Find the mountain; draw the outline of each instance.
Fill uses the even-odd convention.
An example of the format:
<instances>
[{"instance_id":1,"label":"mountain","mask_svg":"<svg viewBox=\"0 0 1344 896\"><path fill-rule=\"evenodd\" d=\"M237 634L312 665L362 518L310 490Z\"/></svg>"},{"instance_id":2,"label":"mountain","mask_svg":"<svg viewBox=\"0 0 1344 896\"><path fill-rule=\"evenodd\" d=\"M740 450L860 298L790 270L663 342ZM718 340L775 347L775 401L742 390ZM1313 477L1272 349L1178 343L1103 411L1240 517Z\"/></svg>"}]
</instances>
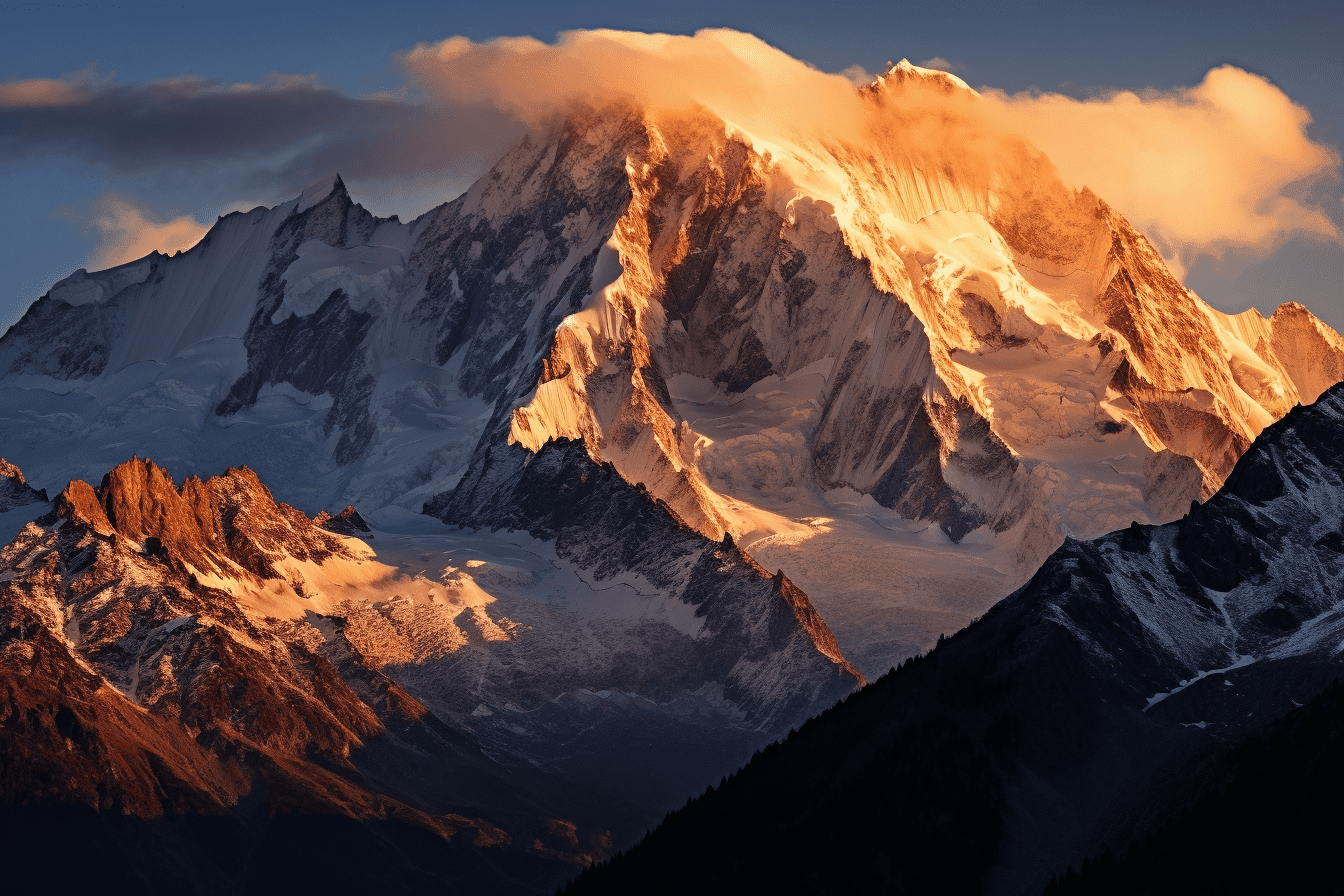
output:
<instances>
[{"instance_id":1,"label":"mountain","mask_svg":"<svg viewBox=\"0 0 1344 896\"><path fill-rule=\"evenodd\" d=\"M19 468L0 457L0 515L37 503L46 503L48 499L45 490L36 490L29 486Z\"/></svg>"},{"instance_id":2,"label":"mountain","mask_svg":"<svg viewBox=\"0 0 1344 896\"><path fill-rule=\"evenodd\" d=\"M42 512L35 506L46 504L48 500L46 491L33 489L26 481L21 469L0 457L0 538L7 540L12 538L23 525Z\"/></svg>"},{"instance_id":3,"label":"mountain","mask_svg":"<svg viewBox=\"0 0 1344 896\"><path fill-rule=\"evenodd\" d=\"M76 480L0 554L6 577L0 588L0 707L5 771L0 812L8 843L33 858L92 849L110 863L84 871L103 886L137 882L209 892L259 888L267 879L356 880L408 893L440 880L446 865L464 887L529 892L563 878L566 864L527 848L534 836L549 840L546 814L578 809L582 821L635 823L631 810L602 805L570 784L523 763L493 758L470 736L437 718L361 653L341 614L327 615L334 593L375 583L363 544L325 532L292 508L276 502L248 469L235 469L205 482L191 478L178 490L163 469L136 459L112 470L97 489ZM396 867L380 869L378 856L419 846ZM329 835L349 850L345 854L319 842ZM286 853L302 844L309 858Z\"/></svg>"},{"instance_id":4,"label":"mountain","mask_svg":"<svg viewBox=\"0 0 1344 896\"><path fill-rule=\"evenodd\" d=\"M424 507L453 525L517 525L517 509L473 507L472 496L498 492L491 480L554 440L580 440L594 469L608 463L714 542L729 532L764 567L783 570L813 600L858 671L873 676L962 626L1024 580L1066 536L1091 537L1132 522L1165 522L1212 493L1262 427L1344 375L1341 338L1298 305L1228 317L1177 284L1149 243L1097 196L1065 187L1039 152L1015 142L990 147L939 137L980 100L955 78L901 63L863 91L864 131L809 139L778 126L729 124L703 111L656 115L626 106L581 109L526 138L462 196L410 222L377 218L353 201L340 177L320 181L286 204L222 217L196 248L61 280L0 341L0 410L5 452L46 488L100 475L133 453L152 454L179 478L245 463L309 514L353 504L385 527Z\"/></svg>"},{"instance_id":5,"label":"mountain","mask_svg":"<svg viewBox=\"0 0 1344 896\"><path fill-rule=\"evenodd\" d=\"M281 845L301 843L335 881L354 879L402 893L450 883L471 892L539 892L561 883L569 869L633 838L645 821L694 787L768 734L847 693L855 682L805 598L781 576L771 577L736 550L687 530L657 533L679 546L681 566L650 585L607 557L627 578L606 587L633 618L575 621L562 602L590 597L580 559L564 564L528 596L528 568L469 558L433 580L382 563L365 541L329 530L360 527L354 509L317 523L274 497L247 467L178 485L152 461L134 459L111 470L96 488L76 479L0 553L0 709L4 774L0 818L6 830L37 846L52 826L73 828L57 842L99 847L127 867L107 873L164 885L178 878L204 893L256 887L266 875L299 876L302 869ZM606 764L600 786L565 763L572 728L611 725L603 706L568 709L563 699L609 703L612 683L638 689L623 696L639 706L618 716L668 740L650 745L626 739L583 752L585 762ZM621 512L625 526L677 526L646 497L609 473L616 485L593 483L604 513ZM665 764L645 793L636 789L657 761ZM391 870L379 868L388 852L407 854ZM175 849L189 858L163 861ZM464 547L438 538L435 547Z\"/></svg>"},{"instance_id":6,"label":"mountain","mask_svg":"<svg viewBox=\"0 0 1344 896\"><path fill-rule=\"evenodd\" d=\"M1213 808L1272 807L1283 816L1221 818L1242 843L1250 830L1315 830L1316 823L1338 826L1311 792L1311 783L1336 781L1337 688L1299 712L1344 673L1339 654L1344 617L1337 581L1344 572L1344 396L1343 383L1263 430L1215 496L1172 524L1131 527L1088 542L1067 541L1025 585L972 625L833 708L676 813L633 851L581 876L570 892L1039 892L1053 876L1094 856L1075 885L1107 886L1116 856L1148 834L1173 829L1125 866L1139 883L1163 888L1161 868L1187 873L1197 863L1170 850L1201 841L1190 819L1209 819ZM1283 786L1276 798L1263 789Z\"/></svg>"},{"instance_id":7,"label":"mountain","mask_svg":"<svg viewBox=\"0 0 1344 896\"><path fill-rule=\"evenodd\" d=\"M13 540L0 556L0 613L8 614L7 718L23 720L0 754L14 768L5 825L33 849L70 820L130 878L186 866L162 856L201 853L200 825L228 828L225 885L242 887L318 844L351 844L328 873L408 891L449 877L468 887L538 891L623 843L689 794L843 697L846 703L797 737L859 712L846 744L882 746L893 770L934 762L919 780L854 783L845 800L896 788L912 806L949 792L946 813L875 822L853 837L856 850L885 830L923 861L958 854L948 818L972 839L957 880L1037 881L1103 841L1087 778L1117 798L1211 732L1166 719L1208 688L1176 685L1212 668L1259 682L1276 649L1302 669L1325 597L1297 583L1245 621L1201 589L1235 585L1213 558L1267 558L1244 513L1192 510L1181 532L1207 526L1209 547L1134 559L1120 621L1086 645L1023 603L1073 567L1112 561L1078 540L1133 523L1131 546L1218 490L1258 433L1344 376L1344 341L1300 306L1225 316L1179 285L1146 239L1094 194L1065 186L1031 146L956 139L981 99L957 79L902 63L859 92L863 122L821 137L763 121L727 122L700 108L658 113L621 104L576 108L529 134L463 195L409 222L373 216L336 176L319 181L285 204L223 216L194 249L62 279L0 338L0 446L54 502L8 473ZM864 681L968 624L1063 545L1018 596L898 675L851 697ZM817 771L849 762L818 746L819 761L757 800L761 807L810 793ZM1104 628L1112 602L1100 585L1058 604ZM1005 836L1058 845L1000 870L990 860ZM1198 719L1240 737L1237 711L1218 703ZM1003 670L1008 656L1043 677L1027 688ZM1078 709L1078 729L1053 716L1044 693ZM1108 743L1124 774L1086 758ZM1019 764L1034 763L1045 785L1019 785ZM405 868L405 879L361 878L377 867ZM43 783L76 754L80 774ZM894 692L915 708L883 716Z\"/></svg>"}]
</instances>

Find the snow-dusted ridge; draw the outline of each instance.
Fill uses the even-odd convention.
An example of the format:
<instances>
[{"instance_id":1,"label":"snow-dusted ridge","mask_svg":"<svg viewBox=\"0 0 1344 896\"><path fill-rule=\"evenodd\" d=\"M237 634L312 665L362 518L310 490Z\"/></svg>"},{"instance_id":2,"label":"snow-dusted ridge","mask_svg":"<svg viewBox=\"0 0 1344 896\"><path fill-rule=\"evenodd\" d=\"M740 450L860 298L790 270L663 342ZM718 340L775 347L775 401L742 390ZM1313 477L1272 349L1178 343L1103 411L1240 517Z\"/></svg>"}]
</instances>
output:
<instances>
[{"instance_id":1,"label":"snow-dusted ridge","mask_svg":"<svg viewBox=\"0 0 1344 896\"><path fill-rule=\"evenodd\" d=\"M1179 717L1192 694L1227 681L1274 679L1282 668L1298 669L1284 690L1308 688L1320 677L1338 674L1344 642L1344 605L1338 591L1344 568L1344 385L1336 385L1311 406L1297 408L1265 430L1241 459L1221 490L1205 504L1194 504L1184 518L1162 526L1137 525L1089 542L1070 542L1056 552L1011 602L1027 606L1070 632L1098 668L1114 668L1115 685L1145 711ZM1287 698L1280 689L1264 705L1248 698L1241 706L1261 718L1288 709ZM1237 727L1246 716L1234 699L1215 723Z\"/></svg>"},{"instance_id":2,"label":"snow-dusted ridge","mask_svg":"<svg viewBox=\"0 0 1344 896\"><path fill-rule=\"evenodd\" d=\"M676 814L631 851L581 875L571 891L584 895L658 890L788 891L803 880L843 892L905 890L1037 894L1089 855L1100 869L1134 868L1167 848L1158 838L1198 800L1226 818L1240 849L1255 850L1273 828L1334 831L1329 814L1339 768L1340 676L1344 663L1344 386L1338 383L1311 406L1296 408L1263 431L1214 497L1166 525L1137 525L1088 541L1069 540L1021 587L972 624L822 715ZM1150 868L1099 880L1160 889L1174 879ZM1207 841L1186 839L1196 854L1186 878L1196 890L1208 876ZM1243 765L1248 754L1262 775L1240 792L1226 769ZM1294 750L1281 734L1301 728L1330 749ZM1282 870L1266 865L1262 851L1244 865L1277 880ZM1273 793L1275 812L1259 816L1263 792ZM1327 857L1316 877L1332 874Z\"/></svg>"}]
</instances>

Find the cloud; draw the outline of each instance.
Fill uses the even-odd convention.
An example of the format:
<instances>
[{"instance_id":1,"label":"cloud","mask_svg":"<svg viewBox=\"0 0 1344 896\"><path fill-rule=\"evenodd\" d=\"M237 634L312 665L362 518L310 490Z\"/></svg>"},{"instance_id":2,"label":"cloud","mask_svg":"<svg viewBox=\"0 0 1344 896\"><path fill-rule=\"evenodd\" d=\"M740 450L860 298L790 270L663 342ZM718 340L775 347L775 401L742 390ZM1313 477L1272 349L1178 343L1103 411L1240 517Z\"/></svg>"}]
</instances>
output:
<instances>
[{"instance_id":1,"label":"cloud","mask_svg":"<svg viewBox=\"0 0 1344 896\"><path fill-rule=\"evenodd\" d=\"M1199 85L1165 92L1119 92L1086 101L1058 95L986 93L986 106L997 127L1026 137L1053 161L1064 180L1078 186L1086 185L1156 239L1170 258L1178 253L1187 265L1202 250L1216 254L1230 247L1272 250L1291 234L1306 233L1339 242L1340 230L1322 210L1292 196L1293 186L1305 180L1337 177L1341 163L1338 154L1308 137L1309 112L1264 78L1229 65L1210 70Z\"/></svg>"},{"instance_id":2,"label":"cloud","mask_svg":"<svg viewBox=\"0 0 1344 896\"><path fill-rule=\"evenodd\" d=\"M1163 92L1120 92L1085 100L1055 95L908 89L888 104L866 100L854 85L870 78L860 67L828 74L740 31L708 30L684 36L598 30L567 32L548 44L526 37L474 42L461 36L417 45L395 57L406 81L399 91L351 97L308 76L274 75L263 84L232 84L191 77L124 85L89 70L61 78L0 82L0 163L68 155L123 176L155 178L215 196L265 195L278 202L320 176L339 171L361 197L450 197L479 175L523 133L578 104L633 103L659 116L702 107L751 133L782 140L873 147L895 156L917 154L955 158L980 176L1021 156L1022 140L1042 149L1068 183L1089 187L1151 235L1174 262L1188 264L1197 254L1235 247L1268 251L1294 233L1339 240L1341 234L1320 206L1335 195L1300 190L1301 184L1338 175L1339 156L1307 136L1310 114L1261 76L1227 66L1212 70L1199 85ZM937 58L923 64L947 70L957 67Z\"/></svg>"},{"instance_id":3,"label":"cloud","mask_svg":"<svg viewBox=\"0 0 1344 896\"><path fill-rule=\"evenodd\" d=\"M188 76L140 84L124 84L76 73L62 78L0 82L0 163L19 163L56 156L72 157L104 169L117 178L148 176L153 182L219 196L267 194L278 200L320 176L340 171L351 183L375 184L397 180L400 190L427 182L475 177L524 132L519 122L498 108L461 105L451 109L412 96L380 94L354 97L323 85L311 76L274 75L264 84L226 83Z\"/></svg>"},{"instance_id":4,"label":"cloud","mask_svg":"<svg viewBox=\"0 0 1344 896\"><path fill-rule=\"evenodd\" d=\"M191 248L204 236L210 226L186 215L163 221L152 220L144 210L125 197L115 194L106 194L94 202L86 212L64 211L59 213L96 232L97 241L86 266L92 270L104 269L140 258L154 251L170 254Z\"/></svg>"},{"instance_id":5,"label":"cloud","mask_svg":"<svg viewBox=\"0 0 1344 896\"><path fill-rule=\"evenodd\" d=\"M1339 230L1319 207L1292 196L1294 184L1339 173L1339 156L1306 135L1311 115L1263 77L1226 65L1210 71L1199 85L1163 92L1118 92L1084 101L1054 94L1006 94L988 89L977 102L964 91L908 91L882 111L889 121L875 121L852 84L868 74L856 66L839 75L826 74L745 33L707 29L690 37L607 31L569 32L550 45L531 38L502 38L478 44L462 37L417 46L399 58L417 89L445 104L491 104L533 124L575 103L634 102L656 113L699 105L752 133L874 145L874 135L902 145L884 147L890 153L952 154L969 167L1011 164L1019 137L1043 151L1067 183L1090 188L1154 238L1178 267L1203 251L1218 253L1230 247L1269 251L1291 235L1305 233L1339 241ZM949 72L961 67L937 57L920 65Z\"/></svg>"},{"instance_id":6,"label":"cloud","mask_svg":"<svg viewBox=\"0 0 1344 896\"><path fill-rule=\"evenodd\" d=\"M949 61L940 56L936 56L917 64L921 67L951 73L959 73L966 70L966 66L959 63Z\"/></svg>"},{"instance_id":7,"label":"cloud","mask_svg":"<svg viewBox=\"0 0 1344 896\"><path fill-rule=\"evenodd\" d=\"M93 92L110 82L109 76L100 73L95 65L91 64L80 70L68 73L58 78L41 78L0 82L0 109L46 108L70 106L86 101Z\"/></svg>"},{"instance_id":8,"label":"cloud","mask_svg":"<svg viewBox=\"0 0 1344 896\"><path fill-rule=\"evenodd\" d=\"M76 85L61 79L42 78L22 81L13 81L0 84L0 109L33 108L46 108L68 106L78 104L86 99L87 94Z\"/></svg>"},{"instance_id":9,"label":"cloud","mask_svg":"<svg viewBox=\"0 0 1344 896\"><path fill-rule=\"evenodd\" d=\"M533 125L577 103L597 105L618 100L636 104L656 115L702 107L749 130L755 125L811 133L826 129L849 132L862 121L863 105L848 76L824 73L748 34L725 29L706 29L689 36L599 30L566 32L550 45L531 38L500 38L479 44L458 36L436 43L422 43L398 57L416 87L444 104L494 105Z\"/></svg>"}]
</instances>

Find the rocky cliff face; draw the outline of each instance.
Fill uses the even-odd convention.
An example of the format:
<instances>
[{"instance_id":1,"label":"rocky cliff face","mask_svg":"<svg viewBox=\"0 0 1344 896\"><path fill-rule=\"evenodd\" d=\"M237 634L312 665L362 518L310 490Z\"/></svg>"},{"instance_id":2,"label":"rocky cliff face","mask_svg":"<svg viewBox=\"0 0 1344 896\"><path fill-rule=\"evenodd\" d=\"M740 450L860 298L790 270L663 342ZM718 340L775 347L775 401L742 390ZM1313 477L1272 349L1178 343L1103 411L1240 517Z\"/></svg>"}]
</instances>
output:
<instances>
[{"instance_id":1,"label":"rocky cliff face","mask_svg":"<svg viewBox=\"0 0 1344 896\"><path fill-rule=\"evenodd\" d=\"M45 490L37 490L28 485L22 473L18 467L0 457L0 513L5 513L35 504L48 502Z\"/></svg>"},{"instance_id":2,"label":"rocky cliff face","mask_svg":"<svg viewBox=\"0 0 1344 896\"><path fill-rule=\"evenodd\" d=\"M0 803L3 825L26 843L34 825L62 824L69 849L98 846L115 860L104 870L110 883L185 881L207 893L258 884L270 870L292 875L308 861L272 852L275 845L316 825L339 831L355 851L409 836L427 838L428 852L392 877L395 891L439 860L486 866L488 848L515 854L520 873L486 875L491 888L564 875L564 866L527 849L534 835L548 839L546 815L570 800L583 816L587 799L559 780L488 757L472 738L432 715L399 685L364 661L335 623L321 623L319 595L303 593L324 570L359 564L356 546L318 528L292 508L278 504L245 468L177 488L161 468L137 459L117 467L97 488L73 481L45 518L28 525L0 555L0 705L6 773ZM317 851L357 879L379 879L362 856ZM200 853L205 836L220 867L161 861L160 852ZM264 819L280 815L295 819L278 830ZM52 852L39 841L35 856Z\"/></svg>"},{"instance_id":3,"label":"rocky cliff face","mask_svg":"<svg viewBox=\"0 0 1344 896\"><path fill-rule=\"evenodd\" d=\"M717 544L689 527L641 486L630 486L610 464L594 468L580 441L549 442L535 454L513 447L510 468L495 469L479 490L455 494L456 504L435 510L469 525L527 530L532 537L555 542L558 557L590 572L596 585L638 577L644 589L667 594L693 614L697 631L690 643L669 629L665 645L653 648L631 685L633 690L667 699L680 687L692 691L706 681L721 684L725 698L744 708L750 721L771 729L808 717L850 692L863 678L846 662L826 624L803 593L781 572L771 575L739 548L728 535Z\"/></svg>"}]
</instances>

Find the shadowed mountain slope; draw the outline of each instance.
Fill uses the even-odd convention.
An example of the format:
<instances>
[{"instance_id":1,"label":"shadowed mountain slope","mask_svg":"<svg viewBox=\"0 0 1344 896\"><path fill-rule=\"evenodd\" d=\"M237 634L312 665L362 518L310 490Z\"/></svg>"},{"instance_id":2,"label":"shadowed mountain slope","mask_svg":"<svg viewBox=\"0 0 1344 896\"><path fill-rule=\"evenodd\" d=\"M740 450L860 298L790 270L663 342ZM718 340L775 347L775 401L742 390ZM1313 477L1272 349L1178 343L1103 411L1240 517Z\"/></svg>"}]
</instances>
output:
<instances>
[{"instance_id":1,"label":"shadowed mountain slope","mask_svg":"<svg viewBox=\"0 0 1344 896\"><path fill-rule=\"evenodd\" d=\"M860 692L759 756L718 790L689 803L630 853L581 876L570 892L1038 892L1051 878L1105 845L1114 848L1168 821L1203 791L1177 770L1311 698L1344 670L1337 647L1344 635L1344 609L1337 586L1344 564L1344 387L1336 385L1311 407L1297 408L1260 435L1216 497L1165 527L1135 526L1090 542L1067 542L1027 584L973 625Z\"/></svg>"}]
</instances>

